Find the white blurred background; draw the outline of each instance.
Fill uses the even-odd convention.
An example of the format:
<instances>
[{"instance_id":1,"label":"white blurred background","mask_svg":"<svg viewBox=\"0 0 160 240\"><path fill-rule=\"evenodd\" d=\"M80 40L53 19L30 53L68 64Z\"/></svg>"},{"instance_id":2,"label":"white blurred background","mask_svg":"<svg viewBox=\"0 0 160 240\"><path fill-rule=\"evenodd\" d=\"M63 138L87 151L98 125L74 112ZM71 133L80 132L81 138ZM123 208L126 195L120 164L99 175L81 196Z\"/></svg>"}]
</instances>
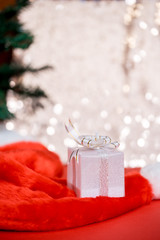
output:
<instances>
[{"instance_id":1,"label":"white blurred background","mask_svg":"<svg viewBox=\"0 0 160 240\"><path fill-rule=\"evenodd\" d=\"M134 167L142 167L151 162L160 161L160 1L137 1L132 0L120 1L93 1L67 0L61 1L45 0L35 0L31 6L20 14L20 19L24 24L35 36L35 41L27 51L15 50L15 56L22 59L24 63L37 67L47 64L54 66L53 70L45 71L35 76L27 73L23 79L26 85L39 85L46 91L53 103L45 102L45 108L31 115L27 112L27 105L10 94L8 98L9 110L17 114L17 119L6 122L6 130L19 133L22 138L43 142L51 151L55 151L60 155L63 162L67 162L67 146L74 146L74 142L68 136L63 125L70 117L82 134L93 134L97 132L102 135L108 135L114 140L118 140L121 144L119 149L125 152L125 166ZM7 136L7 140L1 138L1 143L9 141Z\"/></svg>"}]
</instances>

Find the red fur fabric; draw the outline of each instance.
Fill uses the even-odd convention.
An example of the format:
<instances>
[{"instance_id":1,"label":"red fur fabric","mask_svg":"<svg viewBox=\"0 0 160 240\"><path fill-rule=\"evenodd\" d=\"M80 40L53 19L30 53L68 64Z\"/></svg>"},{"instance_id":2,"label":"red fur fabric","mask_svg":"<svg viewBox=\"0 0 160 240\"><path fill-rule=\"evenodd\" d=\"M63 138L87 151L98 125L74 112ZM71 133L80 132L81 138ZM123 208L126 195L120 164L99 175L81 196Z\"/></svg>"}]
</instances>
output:
<instances>
[{"instance_id":1,"label":"red fur fabric","mask_svg":"<svg viewBox=\"0 0 160 240\"><path fill-rule=\"evenodd\" d=\"M74 192L70 190L66 187L66 181L58 178L62 173L63 167L58 156L54 153L49 152L45 147L38 143L28 143L22 142L13 144L0 148L0 229L6 230L29 231L40 231L57 230L76 227L109 219L134 209L150 202L152 198L152 193L150 185L148 181L137 173L130 175L126 175L125 180L125 186L126 196L123 198L110 198L106 197L88 198L76 198Z\"/></svg>"}]
</instances>

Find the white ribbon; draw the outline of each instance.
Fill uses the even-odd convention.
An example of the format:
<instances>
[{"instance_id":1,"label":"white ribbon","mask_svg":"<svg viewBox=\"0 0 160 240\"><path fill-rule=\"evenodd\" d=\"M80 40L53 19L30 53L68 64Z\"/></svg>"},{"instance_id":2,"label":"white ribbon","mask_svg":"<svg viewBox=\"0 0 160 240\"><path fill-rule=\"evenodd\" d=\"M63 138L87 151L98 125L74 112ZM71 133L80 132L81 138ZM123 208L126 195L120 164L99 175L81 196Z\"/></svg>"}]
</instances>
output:
<instances>
[{"instance_id":1,"label":"white ribbon","mask_svg":"<svg viewBox=\"0 0 160 240\"><path fill-rule=\"evenodd\" d=\"M117 142L111 142L111 138L107 136L99 136L98 134L94 135L80 135L80 134L76 128L73 125L71 121L70 119L68 125L65 125L65 127L70 136L74 139L74 141L78 143L78 144L91 149L95 149L102 148L106 146L110 147L113 146L116 148L118 148L120 144L116 141Z\"/></svg>"}]
</instances>

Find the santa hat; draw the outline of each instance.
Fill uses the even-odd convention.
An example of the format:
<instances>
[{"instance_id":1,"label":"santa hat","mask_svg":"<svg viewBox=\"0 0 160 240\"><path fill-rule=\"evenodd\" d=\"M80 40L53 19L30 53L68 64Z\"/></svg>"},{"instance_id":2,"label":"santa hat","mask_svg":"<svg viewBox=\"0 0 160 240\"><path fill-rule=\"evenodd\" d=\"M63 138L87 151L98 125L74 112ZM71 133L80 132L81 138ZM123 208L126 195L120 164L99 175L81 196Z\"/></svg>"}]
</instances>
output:
<instances>
[{"instance_id":1,"label":"santa hat","mask_svg":"<svg viewBox=\"0 0 160 240\"><path fill-rule=\"evenodd\" d=\"M152 188L153 199L160 199L160 162L155 163L151 164L150 164L146 166L140 170L140 174L145 178L147 179L150 184Z\"/></svg>"},{"instance_id":2,"label":"santa hat","mask_svg":"<svg viewBox=\"0 0 160 240\"><path fill-rule=\"evenodd\" d=\"M160 163L148 166L147 166L140 171L127 171L125 178L125 197L121 198L98 197L96 198L77 198L72 190L67 188L65 179L60 178L64 169L61 163L58 155L49 151L42 145L38 143L27 142L21 142L5 146L0 148L0 229L23 231L43 231L72 228L109 219L135 209L149 203L154 199L160 198Z\"/></svg>"}]
</instances>

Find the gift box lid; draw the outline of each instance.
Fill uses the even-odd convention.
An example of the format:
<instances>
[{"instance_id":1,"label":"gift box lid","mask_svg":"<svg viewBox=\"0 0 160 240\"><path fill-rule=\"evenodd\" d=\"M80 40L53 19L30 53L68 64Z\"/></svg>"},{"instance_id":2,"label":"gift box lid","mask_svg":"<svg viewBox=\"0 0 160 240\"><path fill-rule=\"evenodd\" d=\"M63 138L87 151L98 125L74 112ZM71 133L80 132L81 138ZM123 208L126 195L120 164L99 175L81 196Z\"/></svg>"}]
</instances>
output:
<instances>
[{"instance_id":1,"label":"gift box lid","mask_svg":"<svg viewBox=\"0 0 160 240\"><path fill-rule=\"evenodd\" d=\"M78 149L78 154L82 157L97 157L97 155L106 154L104 155L108 154L110 156L121 155L124 153L120 151L115 148L110 148L106 147L98 149L94 149L82 147L77 147L79 148L69 148L70 155L74 150L76 152Z\"/></svg>"}]
</instances>

